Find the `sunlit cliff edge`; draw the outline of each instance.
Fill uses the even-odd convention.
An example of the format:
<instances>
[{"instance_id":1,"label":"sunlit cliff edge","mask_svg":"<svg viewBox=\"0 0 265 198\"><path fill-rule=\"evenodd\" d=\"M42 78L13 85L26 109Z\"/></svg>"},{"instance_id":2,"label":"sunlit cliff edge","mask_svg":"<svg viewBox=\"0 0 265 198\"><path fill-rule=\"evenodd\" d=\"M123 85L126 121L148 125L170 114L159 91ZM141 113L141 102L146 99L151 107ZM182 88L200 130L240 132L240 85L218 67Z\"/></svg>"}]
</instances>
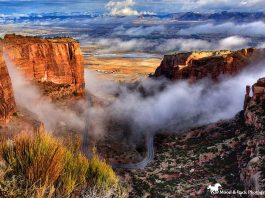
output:
<instances>
[{"instance_id":1,"label":"sunlit cliff edge","mask_svg":"<svg viewBox=\"0 0 265 198\"><path fill-rule=\"evenodd\" d=\"M160 66L156 69L155 74L156 77L164 76L165 77L172 80L187 79L191 81L195 81L201 79L205 77L209 77L213 79L217 79L220 75L225 74L231 75L239 73L241 71L252 63L262 59L265 53L264 49L247 48L236 51L225 50L217 51L203 51L172 54L173 55L165 55L163 60Z\"/></svg>"},{"instance_id":2,"label":"sunlit cliff edge","mask_svg":"<svg viewBox=\"0 0 265 198\"><path fill-rule=\"evenodd\" d=\"M0 40L0 44L1 48L0 52L1 80L0 88L2 96L0 102L1 106L0 115L0 119L4 122L8 121L10 116L15 112L15 103L11 80L8 73L8 69L4 60L4 53L8 56L17 68L20 71L30 80L32 80L42 88L45 95L56 98L72 94L79 95L84 95L85 84L84 79L84 63L79 41L69 38L50 38L46 39L35 37L20 36L18 35L11 34L5 36L3 40Z\"/></svg>"},{"instance_id":3,"label":"sunlit cliff edge","mask_svg":"<svg viewBox=\"0 0 265 198\"><path fill-rule=\"evenodd\" d=\"M27 37L10 34L5 36L3 42L2 40L4 51L8 55L19 70L25 74L27 78L37 81L41 83L45 83L50 82L59 85L69 85L68 90L64 90L69 94L75 92L79 94L84 94L84 64L79 42L73 39L69 38L50 38L46 39L35 37Z\"/></svg>"}]
</instances>

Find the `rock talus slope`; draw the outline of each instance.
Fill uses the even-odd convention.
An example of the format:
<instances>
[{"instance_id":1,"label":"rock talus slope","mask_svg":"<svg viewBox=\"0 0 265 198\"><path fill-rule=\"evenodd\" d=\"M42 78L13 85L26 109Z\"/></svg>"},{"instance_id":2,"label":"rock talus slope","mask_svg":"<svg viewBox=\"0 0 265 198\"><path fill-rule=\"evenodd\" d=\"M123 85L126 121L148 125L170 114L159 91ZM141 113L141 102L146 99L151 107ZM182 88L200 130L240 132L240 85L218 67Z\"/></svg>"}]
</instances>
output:
<instances>
[{"instance_id":1,"label":"rock talus slope","mask_svg":"<svg viewBox=\"0 0 265 198\"><path fill-rule=\"evenodd\" d=\"M79 42L73 39L69 38L58 38L46 39L34 37L29 37L14 35L6 35L4 39L4 49L19 70L21 70L29 79L37 81L40 83L58 86L63 84L65 95L72 93L84 94L84 68L83 57L81 51Z\"/></svg>"}]
</instances>

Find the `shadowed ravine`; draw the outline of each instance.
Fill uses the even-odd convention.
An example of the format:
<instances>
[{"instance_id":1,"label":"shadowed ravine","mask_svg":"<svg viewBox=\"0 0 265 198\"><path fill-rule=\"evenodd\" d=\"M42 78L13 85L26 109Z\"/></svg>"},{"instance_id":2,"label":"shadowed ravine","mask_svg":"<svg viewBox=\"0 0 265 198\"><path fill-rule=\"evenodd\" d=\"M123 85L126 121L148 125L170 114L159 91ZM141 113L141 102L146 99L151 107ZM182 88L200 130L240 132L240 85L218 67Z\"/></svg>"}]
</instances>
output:
<instances>
[{"instance_id":1,"label":"shadowed ravine","mask_svg":"<svg viewBox=\"0 0 265 198\"><path fill-rule=\"evenodd\" d=\"M154 136L152 135L150 135L146 137L146 146L147 152L146 156L142 161L137 163L119 164L112 164L113 169L114 168L127 169L144 169L154 158ZM86 155L90 160L93 154L90 150L89 147L89 119L87 115L84 131L83 134L82 152ZM89 97L88 98L89 100Z\"/></svg>"},{"instance_id":2,"label":"shadowed ravine","mask_svg":"<svg viewBox=\"0 0 265 198\"><path fill-rule=\"evenodd\" d=\"M154 137L155 136L151 135L147 137L146 138L146 142L147 154L145 158L140 162L136 163L120 164L112 164L113 169L114 168L129 169L144 169L154 158Z\"/></svg>"},{"instance_id":3,"label":"shadowed ravine","mask_svg":"<svg viewBox=\"0 0 265 198\"><path fill-rule=\"evenodd\" d=\"M113 169L114 168L127 169L144 169L154 158L154 136L152 133L150 136L150 134L146 136L146 141L145 139L146 145L146 147L145 145L147 151L146 156L143 160L137 163L119 164L116 163L112 164ZM91 129L90 120L89 115L86 115L85 121L85 125L83 133L82 152L84 153L87 158L91 159L93 155L93 153L90 148L90 139L89 132ZM88 92L86 95L86 98L89 104L93 106L93 100L90 94Z\"/></svg>"},{"instance_id":4,"label":"shadowed ravine","mask_svg":"<svg viewBox=\"0 0 265 198\"><path fill-rule=\"evenodd\" d=\"M89 148L89 125L90 127L89 122L89 117L88 115L84 115L86 116L85 121L85 125L83 133L82 147L82 151L88 159L91 159L92 155L92 153ZM87 101L91 103L92 105L92 99L90 95L88 94L86 94L86 97Z\"/></svg>"}]
</instances>

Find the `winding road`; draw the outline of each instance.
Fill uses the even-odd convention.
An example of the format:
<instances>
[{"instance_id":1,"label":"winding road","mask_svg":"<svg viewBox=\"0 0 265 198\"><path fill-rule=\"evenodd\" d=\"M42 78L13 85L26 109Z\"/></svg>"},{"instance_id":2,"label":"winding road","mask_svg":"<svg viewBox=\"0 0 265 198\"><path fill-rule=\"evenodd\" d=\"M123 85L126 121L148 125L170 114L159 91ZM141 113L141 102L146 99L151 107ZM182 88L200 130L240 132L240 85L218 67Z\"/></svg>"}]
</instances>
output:
<instances>
[{"instance_id":1,"label":"winding road","mask_svg":"<svg viewBox=\"0 0 265 198\"><path fill-rule=\"evenodd\" d=\"M153 135L146 137L147 141L146 139L147 154L145 158L140 162L136 163L120 164L112 164L113 169L114 168L127 169L144 169L154 158L154 137Z\"/></svg>"},{"instance_id":2,"label":"winding road","mask_svg":"<svg viewBox=\"0 0 265 198\"><path fill-rule=\"evenodd\" d=\"M90 116L86 115L85 123L85 127L83 133L82 147L82 151L88 159L91 159L93 155L92 154L92 153L89 148L89 130L90 126L89 117ZM88 93L87 95L87 101L89 101L92 105L92 100L91 95L90 97ZM88 106L87 108L89 108Z\"/></svg>"},{"instance_id":3,"label":"winding road","mask_svg":"<svg viewBox=\"0 0 265 198\"><path fill-rule=\"evenodd\" d=\"M150 135L146 136L146 146L147 152L146 156L142 161L137 163L119 164L112 164L112 167L118 169L144 169L154 158L154 135ZM89 146L89 130L91 129L89 120L89 116L86 116L85 124L85 128L84 129L83 134L82 151L88 159L91 159L93 157L93 153L90 151ZM92 105L92 98L91 98L88 93L87 98L87 100L91 102Z\"/></svg>"}]
</instances>

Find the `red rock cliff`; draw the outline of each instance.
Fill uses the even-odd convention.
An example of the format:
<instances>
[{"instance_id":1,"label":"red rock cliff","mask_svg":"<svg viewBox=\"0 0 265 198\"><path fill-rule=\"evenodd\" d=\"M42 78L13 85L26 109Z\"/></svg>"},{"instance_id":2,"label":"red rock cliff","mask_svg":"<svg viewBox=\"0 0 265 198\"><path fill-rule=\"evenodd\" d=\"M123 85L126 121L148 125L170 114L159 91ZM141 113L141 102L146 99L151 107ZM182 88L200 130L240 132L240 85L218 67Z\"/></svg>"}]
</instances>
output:
<instances>
[{"instance_id":1,"label":"red rock cliff","mask_svg":"<svg viewBox=\"0 0 265 198\"><path fill-rule=\"evenodd\" d=\"M188 79L192 81L204 78L205 77L209 77L216 80L218 76L222 74L234 74L240 71L251 63L252 60L259 59L265 54L263 49L257 49L249 48L236 51L231 51L227 50L219 51L206 51L196 52L182 53L171 55L165 55L163 60L161 64L157 69L155 73L155 77L163 76L167 78L172 80L183 79Z\"/></svg>"},{"instance_id":2,"label":"red rock cliff","mask_svg":"<svg viewBox=\"0 0 265 198\"><path fill-rule=\"evenodd\" d=\"M67 94L75 93L82 94L84 93L84 68L83 57L81 51L79 42L73 39L67 38L61 38L45 39L33 37L28 37L13 35L6 35L4 39L4 49L16 66L30 79L35 80L41 83L47 84L48 83L50 87L53 83L58 91L58 85L62 85L63 91Z\"/></svg>"},{"instance_id":3,"label":"red rock cliff","mask_svg":"<svg viewBox=\"0 0 265 198\"><path fill-rule=\"evenodd\" d=\"M15 102L13 90L11 81L6 65L4 61L3 55L1 47L1 42L0 44L0 123L4 123L8 122L9 119L12 114L16 111L16 107Z\"/></svg>"}]
</instances>

